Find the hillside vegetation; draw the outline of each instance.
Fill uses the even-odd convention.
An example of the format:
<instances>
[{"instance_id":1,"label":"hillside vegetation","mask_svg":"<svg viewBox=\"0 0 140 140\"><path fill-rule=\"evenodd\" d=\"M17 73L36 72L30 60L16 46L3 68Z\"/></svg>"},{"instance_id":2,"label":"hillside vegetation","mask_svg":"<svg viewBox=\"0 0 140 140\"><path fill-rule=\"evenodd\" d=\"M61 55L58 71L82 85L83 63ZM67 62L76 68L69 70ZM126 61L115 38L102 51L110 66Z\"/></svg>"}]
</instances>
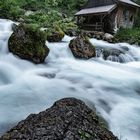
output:
<instances>
[{"instance_id":1,"label":"hillside vegetation","mask_svg":"<svg viewBox=\"0 0 140 140\"><path fill-rule=\"evenodd\" d=\"M73 28L76 26L74 22L74 18L73 16L76 11L87 1L85 0L0 0L0 18L5 18L10 19L16 21L20 21L24 22L28 24L32 24L36 26L43 27L49 27L56 26L56 25L61 27L64 30L68 30L65 28Z\"/></svg>"},{"instance_id":2,"label":"hillside vegetation","mask_svg":"<svg viewBox=\"0 0 140 140\"><path fill-rule=\"evenodd\" d=\"M57 32L53 30L56 30L62 32L66 33L71 30L76 30L77 32L77 26L75 22L74 14L88 1L86 0L0 0L0 18L5 18L26 23L26 24L30 24L36 28L37 27L38 28L42 27L44 28L48 28L48 33L50 36L52 32ZM139 40L140 32L140 9L135 20L135 25L133 29L122 29L117 33L116 38L120 41L129 41L129 43L133 43L138 42L139 45L140 39ZM140 4L140 0L132 0L134 1L139 4Z\"/></svg>"}]
</instances>

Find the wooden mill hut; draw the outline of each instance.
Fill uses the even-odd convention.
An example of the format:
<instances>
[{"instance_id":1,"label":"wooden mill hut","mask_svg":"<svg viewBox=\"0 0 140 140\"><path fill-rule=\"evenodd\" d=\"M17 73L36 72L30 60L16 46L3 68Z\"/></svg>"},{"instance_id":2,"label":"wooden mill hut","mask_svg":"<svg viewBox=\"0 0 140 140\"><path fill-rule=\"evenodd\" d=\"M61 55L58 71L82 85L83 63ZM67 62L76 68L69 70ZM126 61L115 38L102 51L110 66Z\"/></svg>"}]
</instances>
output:
<instances>
[{"instance_id":1,"label":"wooden mill hut","mask_svg":"<svg viewBox=\"0 0 140 140\"><path fill-rule=\"evenodd\" d=\"M128 28L132 28L134 23L134 19L137 12L140 7L139 5L134 2L133 2L130 0L88 0L87 4L78 12L74 15L77 17L77 25L84 29L89 30L103 31L112 33L116 31L121 27Z\"/></svg>"}]
</instances>

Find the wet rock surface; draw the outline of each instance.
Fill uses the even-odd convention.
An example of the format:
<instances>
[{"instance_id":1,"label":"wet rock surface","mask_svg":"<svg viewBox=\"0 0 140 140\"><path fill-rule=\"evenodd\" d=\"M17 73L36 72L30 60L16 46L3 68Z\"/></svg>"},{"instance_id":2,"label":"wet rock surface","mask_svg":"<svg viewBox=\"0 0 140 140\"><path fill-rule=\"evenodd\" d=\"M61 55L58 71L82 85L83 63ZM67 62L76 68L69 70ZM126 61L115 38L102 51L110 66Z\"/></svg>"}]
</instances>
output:
<instances>
[{"instance_id":1,"label":"wet rock surface","mask_svg":"<svg viewBox=\"0 0 140 140\"><path fill-rule=\"evenodd\" d=\"M9 51L23 59L25 59L33 62L37 64L39 63L43 63L45 59L49 53L49 47L48 49L46 45L45 47L45 40L43 32L42 32L39 30L33 29L30 27L24 24L20 24L19 26L13 25L13 29L14 31L10 38L8 43L9 47Z\"/></svg>"},{"instance_id":2,"label":"wet rock surface","mask_svg":"<svg viewBox=\"0 0 140 140\"><path fill-rule=\"evenodd\" d=\"M112 49L108 48L110 49L102 48L97 48L96 50L98 55L100 55L101 52L102 54L104 59L105 59L106 61L109 56L114 56L118 57L120 55L125 53L121 51L122 50L111 48Z\"/></svg>"},{"instance_id":3,"label":"wet rock surface","mask_svg":"<svg viewBox=\"0 0 140 140\"><path fill-rule=\"evenodd\" d=\"M113 134L104 127L103 127L101 122L100 122L98 117L94 111L93 111L88 107L81 101L74 98L66 98L56 102L53 106L45 111L38 114L37 115L33 114L29 116L26 120L22 121L16 126L0 138L0 140L119 140Z\"/></svg>"},{"instance_id":4,"label":"wet rock surface","mask_svg":"<svg viewBox=\"0 0 140 140\"><path fill-rule=\"evenodd\" d=\"M89 59L96 56L96 53L95 48L90 42L87 36L81 35L78 36L78 37L72 40L71 41L69 45L69 47L71 50L73 54L76 58L87 59Z\"/></svg>"}]
</instances>

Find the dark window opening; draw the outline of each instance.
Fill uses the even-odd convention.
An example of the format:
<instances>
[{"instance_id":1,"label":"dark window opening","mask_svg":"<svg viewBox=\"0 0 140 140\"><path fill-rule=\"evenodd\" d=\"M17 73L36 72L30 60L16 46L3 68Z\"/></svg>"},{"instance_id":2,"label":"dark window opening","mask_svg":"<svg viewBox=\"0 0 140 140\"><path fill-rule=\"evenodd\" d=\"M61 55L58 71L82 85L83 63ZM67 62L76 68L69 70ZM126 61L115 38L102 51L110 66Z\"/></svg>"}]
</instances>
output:
<instances>
[{"instance_id":1,"label":"dark window opening","mask_svg":"<svg viewBox=\"0 0 140 140\"><path fill-rule=\"evenodd\" d=\"M130 17L130 21L133 22L134 16L132 14Z\"/></svg>"}]
</instances>

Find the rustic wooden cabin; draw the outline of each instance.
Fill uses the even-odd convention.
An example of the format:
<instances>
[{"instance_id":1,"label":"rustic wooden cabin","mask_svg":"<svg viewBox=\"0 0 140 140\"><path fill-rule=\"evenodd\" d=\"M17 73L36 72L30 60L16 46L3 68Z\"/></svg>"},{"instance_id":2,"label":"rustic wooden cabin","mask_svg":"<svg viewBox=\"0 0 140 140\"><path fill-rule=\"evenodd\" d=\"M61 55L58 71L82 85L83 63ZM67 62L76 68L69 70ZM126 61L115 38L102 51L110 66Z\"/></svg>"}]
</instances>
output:
<instances>
[{"instance_id":1,"label":"rustic wooden cabin","mask_svg":"<svg viewBox=\"0 0 140 140\"><path fill-rule=\"evenodd\" d=\"M89 30L103 31L112 33L116 31L121 27L128 28L132 28L134 23L134 19L137 12L140 7L139 5L135 3L130 0L88 0L87 4L85 5L83 9L82 9L74 15L77 17L77 25L84 29Z\"/></svg>"}]
</instances>

